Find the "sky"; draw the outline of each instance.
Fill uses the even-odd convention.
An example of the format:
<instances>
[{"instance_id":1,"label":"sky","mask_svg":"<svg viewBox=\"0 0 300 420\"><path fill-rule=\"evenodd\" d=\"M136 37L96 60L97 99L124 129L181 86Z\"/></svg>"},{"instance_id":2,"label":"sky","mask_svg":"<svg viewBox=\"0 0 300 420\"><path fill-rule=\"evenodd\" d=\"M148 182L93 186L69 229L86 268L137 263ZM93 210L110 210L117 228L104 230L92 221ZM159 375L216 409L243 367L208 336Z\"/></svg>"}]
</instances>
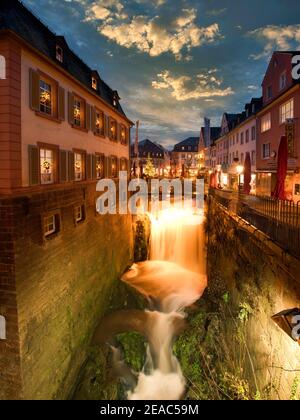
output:
<instances>
[{"instance_id":1,"label":"sky","mask_svg":"<svg viewBox=\"0 0 300 420\"><path fill-rule=\"evenodd\" d=\"M140 120L140 140L147 138L160 143L169 148L190 136L198 136L205 116L210 118L212 125L219 126L223 112L235 113L243 110L245 104L253 97L261 97L261 83L273 50L300 49L300 1L294 0L143 0L23 0L24 4L28 7L57 34L65 36L70 47L91 67L98 70L100 75L114 90L118 90L125 113L133 121Z\"/></svg>"}]
</instances>

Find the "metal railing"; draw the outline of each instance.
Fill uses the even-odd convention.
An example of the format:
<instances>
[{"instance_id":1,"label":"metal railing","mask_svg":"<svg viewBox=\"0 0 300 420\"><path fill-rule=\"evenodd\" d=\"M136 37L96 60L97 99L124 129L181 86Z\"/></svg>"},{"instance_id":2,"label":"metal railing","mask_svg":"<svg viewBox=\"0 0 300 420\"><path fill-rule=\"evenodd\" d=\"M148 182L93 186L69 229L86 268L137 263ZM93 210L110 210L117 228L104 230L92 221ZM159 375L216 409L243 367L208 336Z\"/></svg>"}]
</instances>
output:
<instances>
[{"instance_id":1,"label":"metal railing","mask_svg":"<svg viewBox=\"0 0 300 420\"><path fill-rule=\"evenodd\" d=\"M234 212L248 222L266 234L283 248L283 250L300 259L300 204L289 201L283 201L268 197L240 194L232 192L215 190L210 190L210 194L215 197L216 201L221 204L229 210Z\"/></svg>"}]
</instances>

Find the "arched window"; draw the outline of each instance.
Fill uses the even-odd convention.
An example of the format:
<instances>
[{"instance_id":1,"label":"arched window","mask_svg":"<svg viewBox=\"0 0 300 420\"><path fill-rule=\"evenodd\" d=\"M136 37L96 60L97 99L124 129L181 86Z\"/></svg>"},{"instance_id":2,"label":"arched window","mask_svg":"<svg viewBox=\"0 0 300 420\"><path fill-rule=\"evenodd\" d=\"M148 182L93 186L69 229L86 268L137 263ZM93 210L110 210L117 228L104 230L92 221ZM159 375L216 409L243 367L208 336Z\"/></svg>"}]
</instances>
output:
<instances>
[{"instance_id":1,"label":"arched window","mask_svg":"<svg viewBox=\"0 0 300 420\"><path fill-rule=\"evenodd\" d=\"M0 79L6 79L6 60L4 56L0 55Z\"/></svg>"},{"instance_id":2,"label":"arched window","mask_svg":"<svg viewBox=\"0 0 300 420\"><path fill-rule=\"evenodd\" d=\"M0 340L5 340L6 338L6 321L4 316L0 315Z\"/></svg>"}]
</instances>

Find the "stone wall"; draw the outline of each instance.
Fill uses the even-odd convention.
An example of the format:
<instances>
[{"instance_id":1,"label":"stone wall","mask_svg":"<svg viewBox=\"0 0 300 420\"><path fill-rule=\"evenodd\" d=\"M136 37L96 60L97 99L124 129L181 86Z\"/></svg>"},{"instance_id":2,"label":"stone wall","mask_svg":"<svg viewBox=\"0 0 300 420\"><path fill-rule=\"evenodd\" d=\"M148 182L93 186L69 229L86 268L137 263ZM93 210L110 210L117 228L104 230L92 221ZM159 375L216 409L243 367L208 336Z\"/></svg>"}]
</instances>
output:
<instances>
[{"instance_id":1,"label":"stone wall","mask_svg":"<svg viewBox=\"0 0 300 420\"><path fill-rule=\"evenodd\" d=\"M18 337L20 349L19 356L21 361L22 395L23 399L66 399L72 394L78 373L86 357L91 336L101 317L107 308L114 283L131 263L133 255L133 233L131 216L109 215L105 216L95 215L95 184L91 183L66 189L36 194L32 196L16 199L12 206L20 211L14 222L15 237L13 243L15 259L13 271L14 275L11 287L15 287L12 293L18 304L13 306L18 315ZM61 215L61 231L53 239L45 241L43 237L42 215L51 210L59 210ZM80 203L86 203L86 220L79 224L74 223L74 206ZM5 390L0 397L5 398L12 398L16 397L0 379L0 388ZM14 353L18 352L17 342L10 339L4 345L15 342ZM8 329L12 329L11 321L8 319ZM4 312L8 309L1 307Z\"/></svg>"},{"instance_id":2,"label":"stone wall","mask_svg":"<svg viewBox=\"0 0 300 420\"><path fill-rule=\"evenodd\" d=\"M236 327L236 319L242 320L245 325L242 340L245 347L245 360L242 374L248 380L252 387L253 394L261 395L265 394L275 399L288 399L299 394L300 372L300 346L281 330L271 319L272 315L286 309L300 307L300 262L286 254L263 234L219 205L211 198L209 204L207 228L208 234L208 266L209 288L208 293L214 296L224 297L229 307L228 313L232 314L232 321L227 317L224 322L222 329L229 342L233 343L233 331Z\"/></svg>"}]
</instances>

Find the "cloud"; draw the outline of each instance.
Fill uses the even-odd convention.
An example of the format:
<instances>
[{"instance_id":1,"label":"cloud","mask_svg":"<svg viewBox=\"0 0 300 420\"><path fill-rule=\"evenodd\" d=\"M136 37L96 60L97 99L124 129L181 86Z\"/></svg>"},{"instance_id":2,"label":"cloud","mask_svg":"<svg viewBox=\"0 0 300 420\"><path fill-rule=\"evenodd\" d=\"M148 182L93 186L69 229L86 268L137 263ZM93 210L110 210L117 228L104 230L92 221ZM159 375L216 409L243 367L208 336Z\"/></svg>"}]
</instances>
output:
<instances>
[{"instance_id":1,"label":"cloud","mask_svg":"<svg viewBox=\"0 0 300 420\"><path fill-rule=\"evenodd\" d=\"M119 18L123 19L128 16L122 12L124 8L123 4L118 0L101 0L101 2L94 2L91 4L87 5L85 0L76 0L80 3L85 6L85 21L102 21L108 18Z\"/></svg>"},{"instance_id":2,"label":"cloud","mask_svg":"<svg viewBox=\"0 0 300 420\"><path fill-rule=\"evenodd\" d=\"M227 8L223 8L221 9L213 9L206 12L206 15L209 16L218 16L226 12L227 10Z\"/></svg>"},{"instance_id":3,"label":"cloud","mask_svg":"<svg viewBox=\"0 0 300 420\"><path fill-rule=\"evenodd\" d=\"M171 95L178 101L188 101L186 100L205 98L210 99L214 97L223 97L235 94L231 87L223 89L221 87L223 81L213 74L218 70L214 69L204 74L198 74L195 79L185 75L177 77L173 77L169 71L165 71L157 75L158 80L152 82L152 87L156 90L164 90L166 89L171 90Z\"/></svg>"},{"instance_id":4,"label":"cloud","mask_svg":"<svg viewBox=\"0 0 300 420\"><path fill-rule=\"evenodd\" d=\"M183 9L180 15L175 18L168 24L159 16L151 18L141 15L128 19L126 15L120 10L117 18L112 14L100 9L94 4L87 12L87 20L100 19L100 15L107 16L101 20L105 21L98 28L99 33L120 45L127 48L134 48L151 56L156 57L164 53L170 52L179 60L183 58L183 51L189 51L193 48L222 39L220 32L219 25L216 23L206 27L201 27L196 24L197 13L196 9ZM192 59L189 55L187 60Z\"/></svg>"},{"instance_id":5,"label":"cloud","mask_svg":"<svg viewBox=\"0 0 300 420\"><path fill-rule=\"evenodd\" d=\"M294 25L280 26L270 25L250 31L247 35L256 38L258 41L266 43L265 44L262 52L258 54L252 54L250 57L256 60L266 57L269 57L273 50L287 50L295 48L298 49L300 46L300 27L299 23Z\"/></svg>"}]
</instances>

